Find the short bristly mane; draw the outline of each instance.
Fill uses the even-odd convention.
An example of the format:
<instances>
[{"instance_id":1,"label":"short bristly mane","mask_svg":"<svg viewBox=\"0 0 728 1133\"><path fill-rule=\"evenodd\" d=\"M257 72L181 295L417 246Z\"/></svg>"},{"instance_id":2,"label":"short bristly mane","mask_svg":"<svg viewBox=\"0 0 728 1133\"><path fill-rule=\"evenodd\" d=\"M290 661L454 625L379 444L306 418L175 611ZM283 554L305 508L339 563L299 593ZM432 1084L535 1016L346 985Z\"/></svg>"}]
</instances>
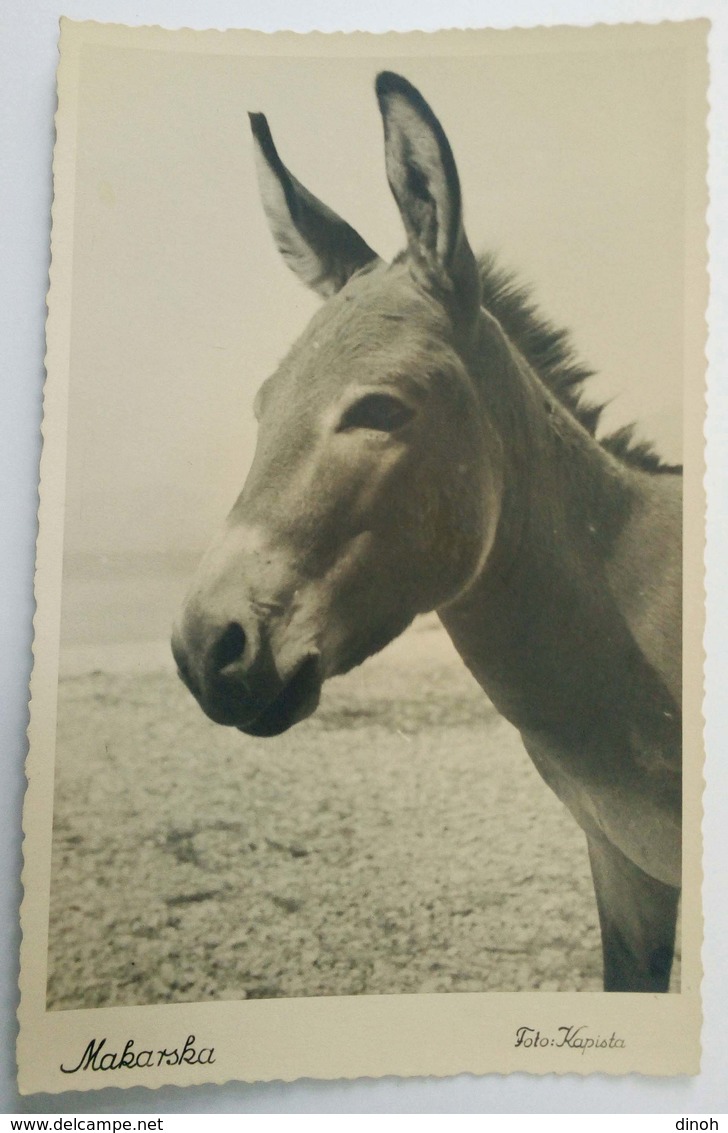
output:
<instances>
[{"instance_id":1,"label":"short bristly mane","mask_svg":"<svg viewBox=\"0 0 728 1133\"><path fill-rule=\"evenodd\" d=\"M542 316L532 301L530 290L517 282L513 274L499 266L493 254L485 254L479 261L483 306L496 317L505 332L532 368L577 420L595 437L603 407L584 400L584 385L594 373L582 365L576 356L567 331L555 327ZM598 440L602 447L626 463L652 473L682 473L682 467L665 463L649 442L634 440L635 425L628 425Z\"/></svg>"}]
</instances>

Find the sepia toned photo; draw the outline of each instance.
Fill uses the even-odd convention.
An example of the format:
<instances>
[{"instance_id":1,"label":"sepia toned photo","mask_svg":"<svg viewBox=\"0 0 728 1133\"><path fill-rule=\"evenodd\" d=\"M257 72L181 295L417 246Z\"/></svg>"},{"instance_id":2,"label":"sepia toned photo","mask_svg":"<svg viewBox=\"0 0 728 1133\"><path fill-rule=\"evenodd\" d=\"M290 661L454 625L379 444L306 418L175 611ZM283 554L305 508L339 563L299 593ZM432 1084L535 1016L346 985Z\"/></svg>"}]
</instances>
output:
<instances>
[{"instance_id":1,"label":"sepia toned photo","mask_svg":"<svg viewBox=\"0 0 728 1133\"><path fill-rule=\"evenodd\" d=\"M694 1074L699 1064L702 607L707 25L694 23L400 36L172 32L63 22L61 44L28 794L19 1063L24 1091L277 1078L505 1071Z\"/></svg>"}]
</instances>

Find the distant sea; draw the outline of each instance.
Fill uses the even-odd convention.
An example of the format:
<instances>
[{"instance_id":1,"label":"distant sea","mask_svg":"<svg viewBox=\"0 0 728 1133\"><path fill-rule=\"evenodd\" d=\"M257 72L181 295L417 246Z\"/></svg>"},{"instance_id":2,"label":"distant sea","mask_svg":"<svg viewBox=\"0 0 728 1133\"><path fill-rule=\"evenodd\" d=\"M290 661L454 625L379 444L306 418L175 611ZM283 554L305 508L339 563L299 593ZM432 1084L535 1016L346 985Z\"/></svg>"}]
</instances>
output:
<instances>
[{"instance_id":1,"label":"distant sea","mask_svg":"<svg viewBox=\"0 0 728 1133\"><path fill-rule=\"evenodd\" d=\"M123 555L78 555L64 562L61 620L60 661L62 677L95 671L144 671L174 668L169 645L172 627L199 560L200 554L127 554Z\"/></svg>"},{"instance_id":2,"label":"distant sea","mask_svg":"<svg viewBox=\"0 0 728 1133\"><path fill-rule=\"evenodd\" d=\"M133 673L175 671L169 643L172 628L202 554L75 555L64 563L60 649L60 677L73 677L97 671ZM426 653L436 649L441 657L456 660L454 650L434 613L418 619L410 630L388 650L410 665L423 648L422 632L427 631Z\"/></svg>"}]
</instances>

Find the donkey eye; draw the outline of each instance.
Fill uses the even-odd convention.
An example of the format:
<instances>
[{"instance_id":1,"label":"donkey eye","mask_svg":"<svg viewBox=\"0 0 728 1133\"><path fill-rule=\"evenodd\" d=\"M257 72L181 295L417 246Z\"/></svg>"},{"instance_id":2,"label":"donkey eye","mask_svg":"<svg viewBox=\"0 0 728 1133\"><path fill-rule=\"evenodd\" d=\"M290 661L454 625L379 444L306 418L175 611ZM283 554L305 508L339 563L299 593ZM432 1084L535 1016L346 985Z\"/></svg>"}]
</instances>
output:
<instances>
[{"instance_id":1,"label":"donkey eye","mask_svg":"<svg viewBox=\"0 0 728 1133\"><path fill-rule=\"evenodd\" d=\"M413 418L415 411L395 396L384 394L369 394L350 406L345 412L338 426L338 431L353 429L368 429L383 432L393 432L403 427Z\"/></svg>"}]
</instances>

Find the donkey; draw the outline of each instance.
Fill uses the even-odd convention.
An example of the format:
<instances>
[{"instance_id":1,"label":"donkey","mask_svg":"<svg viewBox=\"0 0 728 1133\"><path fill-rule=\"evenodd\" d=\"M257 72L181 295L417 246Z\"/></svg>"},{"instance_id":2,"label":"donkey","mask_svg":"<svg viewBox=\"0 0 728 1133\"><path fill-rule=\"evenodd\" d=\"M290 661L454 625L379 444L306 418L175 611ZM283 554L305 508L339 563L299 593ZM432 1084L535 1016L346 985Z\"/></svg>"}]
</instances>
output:
<instances>
[{"instance_id":1,"label":"donkey","mask_svg":"<svg viewBox=\"0 0 728 1133\"><path fill-rule=\"evenodd\" d=\"M387 177L406 231L407 249L387 265L352 228L308 191L281 162L263 114L250 114L263 207L279 249L290 268L326 301L275 373L265 381L254 402L260 433L249 477L221 532L201 563L172 638L180 676L211 720L257 737L278 735L315 711L324 679L350 670L398 636L419 613L436 610L459 654L500 713L515 725L538 771L586 833L601 928L605 991L668 991L681 877L681 476L623 430L600 443L594 437L599 412L579 399L587 372L577 365L565 335L536 315L525 294L489 260L476 261L465 234L458 174L446 135L426 101L406 79L385 71L375 84L384 126Z\"/></svg>"}]
</instances>

